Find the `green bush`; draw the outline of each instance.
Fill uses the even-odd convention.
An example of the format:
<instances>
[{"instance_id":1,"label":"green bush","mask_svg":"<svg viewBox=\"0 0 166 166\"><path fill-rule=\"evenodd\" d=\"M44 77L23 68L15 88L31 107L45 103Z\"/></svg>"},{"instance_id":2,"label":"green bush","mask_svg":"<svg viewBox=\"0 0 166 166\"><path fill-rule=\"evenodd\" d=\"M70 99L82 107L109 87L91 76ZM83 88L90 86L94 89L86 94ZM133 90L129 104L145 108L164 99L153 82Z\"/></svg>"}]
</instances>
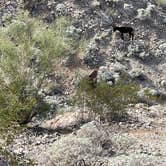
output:
<instances>
[{"instance_id":1,"label":"green bush","mask_svg":"<svg viewBox=\"0 0 166 166\"><path fill-rule=\"evenodd\" d=\"M55 23L49 27L39 20L38 19L30 18L27 13L20 13L16 19L9 25L5 27L0 30L0 123L6 124L15 122L19 122L20 124L28 122L35 114L48 108L41 97L38 92L40 90L44 80L47 76L49 74L53 71L53 67L56 63L57 59L69 54L72 47L70 47L71 40L67 36L66 38L65 29L68 21L64 19L66 18L61 18Z\"/></svg>"},{"instance_id":2,"label":"green bush","mask_svg":"<svg viewBox=\"0 0 166 166\"><path fill-rule=\"evenodd\" d=\"M92 87L87 77L86 77L81 81L76 93L75 99L74 99L76 103L86 106L92 111L100 115L105 120L110 121L115 120L119 120L125 116L126 114L125 108L126 108L128 104L132 103L136 103L138 100L137 96L138 88L139 90L138 85L130 81L126 80L126 77L121 78L116 84L112 86L108 85L105 81L101 81L97 86L96 88L92 88Z\"/></svg>"}]
</instances>

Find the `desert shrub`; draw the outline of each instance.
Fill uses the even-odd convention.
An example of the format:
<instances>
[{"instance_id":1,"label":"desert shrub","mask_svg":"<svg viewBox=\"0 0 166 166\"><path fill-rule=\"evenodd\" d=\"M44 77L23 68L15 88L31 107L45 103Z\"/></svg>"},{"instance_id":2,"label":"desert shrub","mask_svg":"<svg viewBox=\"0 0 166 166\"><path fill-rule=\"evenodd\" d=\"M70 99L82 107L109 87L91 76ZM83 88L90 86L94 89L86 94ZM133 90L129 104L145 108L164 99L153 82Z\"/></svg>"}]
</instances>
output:
<instances>
[{"instance_id":1,"label":"desert shrub","mask_svg":"<svg viewBox=\"0 0 166 166\"><path fill-rule=\"evenodd\" d=\"M109 156L112 149L112 143L110 137L110 136L105 129L99 122L93 121L91 122L83 125L76 133L76 135L71 135L73 134L61 138L54 143L53 144L46 152L52 163L52 165L63 166L72 166L78 161L82 159L85 161L86 165L101 165L106 166L107 164L107 159L102 156L104 155L105 157L107 153L103 153L104 151L108 151Z\"/></svg>"},{"instance_id":2,"label":"desert shrub","mask_svg":"<svg viewBox=\"0 0 166 166\"><path fill-rule=\"evenodd\" d=\"M82 56L87 46L89 41L87 41L89 40L84 37L86 36L82 36L82 37L79 41L76 39L74 39L73 46L75 49L73 49L73 52L69 57L66 63L66 66L69 67L80 67L82 64L81 56Z\"/></svg>"},{"instance_id":3,"label":"desert shrub","mask_svg":"<svg viewBox=\"0 0 166 166\"><path fill-rule=\"evenodd\" d=\"M28 122L35 114L48 109L47 105L43 102L43 98L38 93L41 88L44 79L53 71L53 67L56 63L57 59L69 54L70 54L71 47L70 46L71 40L65 36L65 28L66 22L64 18L60 18L57 22L52 25L48 27L41 21L37 19L31 18L28 15L28 13L20 13L16 19L8 26L1 29L0 32L0 123L4 122L6 124L15 122L19 122L20 124Z\"/></svg>"},{"instance_id":4,"label":"desert shrub","mask_svg":"<svg viewBox=\"0 0 166 166\"><path fill-rule=\"evenodd\" d=\"M87 123L82 126L77 132L77 137L85 138L89 138L92 142L94 144L97 146L101 146L103 150L108 150L109 152L112 151L113 147L112 138L109 133L108 131L107 133L107 129L106 129L101 125L102 124L96 121L92 121L92 122Z\"/></svg>"},{"instance_id":5,"label":"desert shrub","mask_svg":"<svg viewBox=\"0 0 166 166\"><path fill-rule=\"evenodd\" d=\"M113 135L111 138L113 143L116 148L116 151L119 153L125 153L123 154L127 153L127 152L136 142L135 138L130 136L130 137L126 134L121 135L120 133L117 135Z\"/></svg>"},{"instance_id":6,"label":"desert shrub","mask_svg":"<svg viewBox=\"0 0 166 166\"><path fill-rule=\"evenodd\" d=\"M69 165L74 165L75 162L76 161L80 159L79 157L87 158L88 157L89 159L95 156L92 156L98 153L99 155L100 151L100 148L94 147L88 138L85 138L65 137L63 138L62 138L52 146L52 148L50 152L51 153L51 157L52 161L60 166ZM74 160L75 158L75 161Z\"/></svg>"},{"instance_id":7,"label":"desert shrub","mask_svg":"<svg viewBox=\"0 0 166 166\"><path fill-rule=\"evenodd\" d=\"M97 114L98 114L105 120L110 121L115 120L119 120L126 115L126 113L125 109L129 103L134 103L138 101L137 97L138 85L132 81L126 80L128 78L124 75L117 83L112 86L108 85L105 81L102 81L98 83L96 88L93 88L89 82L89 81L88 77L83 78L77 90L75 98L76 103L83 105L85 105L90 108L89 109Z\"/></svg>"},{"instance_id":8,"label":"desert shrub","mask_svg":"<svg viewBox=\"0 0 166 166\"><path fill-rule=\"evenodd\" d=\"M95 165L100 165L99 163L103 161L104 159L101 158L100 155L102 148L101 146L97 146L92 143L90 139L86 138L81 138L73 136L66 136L68 137L64 137L55 142L49 149L47 153L52 163L52 165L63 166L72 166L78 161L83 159L88 166L90 164Z\"/></svg>"},{"instance_id":9,"label":"desert shrub","mask_svg":"<svg viewBox=\"0 0 166 166\"><path fill-rule=\"evenodd\" d=\"M138 95L142 95L140 97L140 102L142 102L149 105L158 104L156 103L160 104L164 104L165 102L165 97L162 97L164 96L155 90L149 89L148 88L144 89L141 93L143 93Z\"/></svg>"}]
</instances>

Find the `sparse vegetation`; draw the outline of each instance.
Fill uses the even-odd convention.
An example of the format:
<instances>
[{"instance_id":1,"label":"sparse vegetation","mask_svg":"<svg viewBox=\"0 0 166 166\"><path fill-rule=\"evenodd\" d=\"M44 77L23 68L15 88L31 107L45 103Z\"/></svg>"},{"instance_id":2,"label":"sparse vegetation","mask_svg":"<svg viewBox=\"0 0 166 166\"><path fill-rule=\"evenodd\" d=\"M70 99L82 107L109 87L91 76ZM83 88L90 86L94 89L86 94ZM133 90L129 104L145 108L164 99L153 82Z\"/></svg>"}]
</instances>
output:
<instances>
[{"instance_id":1,"label":"sparse vegetation","mask_svg":"<svg viewBox=\"0 0 166 166\"><path fill-rule=\"evenodd\" d=\"M122 77L116 84L112 86L108 85L105 81L102 81L98 83L97 88L92 88L87 77L85 77L80 83L79 87L77 91L75 101L83 106L85 105L90 108L90 110L100 115L105 120L110 121L115 120L119 120L126 115L126 113L125 109L129 103L136 103L138 100L137 96L137 92L139 88L137 84L130 82L126 80L125 81L126 77Z\"/></svg>"},{"instance_id":2,"label":"sparse vegetation","mask_svg":"<svg viewBox=\"0 0 166 166\"><path fill-rule=\"evenodd\" d=\"M49 151L49 157L54 165L58 164L58 166L65 166L63 165L73 166L78 160L83 159L86 161L86 165L88 161L88 164L96 161L100 158L98 157L101 152L102 148L100 147L95 146L88 138L79 138L71 136L69 136L67 137L62 138L53 144Z\"/></svg>"},{"instance_id":3,"label":"sparse vegetation","mask_svg":"<svg viewBox=\"0 0 166 166\"><path fill-rule=\"evenodd\" d=\"M10 165L14 165L13 166L19 165L20 160L22 162L23 165L29 166L33 166L36 164L32 163L34 162L28 159L27 160L26 162L22 161L21 160L22 159L19 159L16 155L9 152L1 147L0 148L0 154L2 155L1 158L3 156L6 161L8 161L9 166Z\"/></svg>"},{"instance_id":4,"label":"sparse vegetation","mask_svg":"<svg viewBox=\"0 0 166 166\"><path fill-rule=\"evenodd\" d=\"M53 165L64 166L72 166L78 161L83 159L84 160L86 165L107 165L107 159L103 158L101 153L105 150L112 150L112 143L108 133L106 131L100 124L93 121L89 123L82 126L80 130L78 130L77 135L70 135L61 138L57 141L48 149L48 153L49 157L53 164Z\"/></svg>"},{"instance_id":5,"label":"sparse vegetation","mask_svg":"<svg viewBox=\"0 0 166 166\"><path fill-rule=\"evenodd\" d=\"M158 103L163 104L165 103L164 99L162 99L162 95L158 94L160 93L152 94L153 93L149 90L151 89L145 89L144 92L144 99L143 100L146 104L150 104L150 105L154 103Z\"/></svg>"},{"instance_id":6,"label":"sparse vegetation","mask_svg":"<svg viewBox=\"0 0 166 166\"><path fill-rule=\"evenodd\" d=\"M89 42L88 38L87 40L84 34L78 43L77 39L74 39L73 37L73 44L72 44L74 49L73 50L72 54L71 54L66 63L66 66L69 67L75 68L76 67L80 67L81 65L81 58L83 54L83 53L85 50Z\"/></svg>"},{"instance_id":7,"label":"sparse vegetation","mask_svg":"<svg viewBox=\"0 0 166 166\"><path fill-rule=\"evenodd\" d=\"M27 123L34 115L40 112L48 109L48 107L43 101L42 97L38 93L38 92L42 86L43 81L47 76L48 74L52 72L53 66L56 62L57 58L59 58L69 54L72 48L69 43L71 43L70 39L65 36L65 26L67 25L67 21L63 18L58 19L56 23L48 27L38 19L30 18L26 12L19 14L17 18L8 26L0 30L0 121L1 125L8 125L17 122L21 124Z\"/></svg>"}]
</instances>

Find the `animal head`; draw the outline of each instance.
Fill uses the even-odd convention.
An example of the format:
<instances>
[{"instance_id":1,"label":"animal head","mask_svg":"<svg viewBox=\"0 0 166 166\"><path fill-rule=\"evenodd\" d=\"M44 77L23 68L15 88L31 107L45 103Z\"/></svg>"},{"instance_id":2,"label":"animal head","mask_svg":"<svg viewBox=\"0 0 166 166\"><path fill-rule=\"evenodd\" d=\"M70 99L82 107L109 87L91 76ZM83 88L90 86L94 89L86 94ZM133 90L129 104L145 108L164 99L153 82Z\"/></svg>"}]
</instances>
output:
<instances>
[{"instance_id":1,"label":"animal head","mask_svg":"<svg viewBox=\"0 0 166 166\"><path fill-rule=\"evenodd\" d=\"M117 29L117 26L113 26L113 31L114 33Z\"/></svg>"}]
</instances>

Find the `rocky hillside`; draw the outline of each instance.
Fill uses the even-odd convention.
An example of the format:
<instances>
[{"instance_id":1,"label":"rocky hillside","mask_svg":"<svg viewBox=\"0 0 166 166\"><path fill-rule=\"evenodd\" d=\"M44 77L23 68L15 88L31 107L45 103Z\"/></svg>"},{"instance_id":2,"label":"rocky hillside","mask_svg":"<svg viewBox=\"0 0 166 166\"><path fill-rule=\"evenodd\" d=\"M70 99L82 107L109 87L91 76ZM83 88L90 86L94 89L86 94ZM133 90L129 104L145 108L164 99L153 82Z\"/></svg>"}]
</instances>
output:
<instances>
[{"instance_id":1,"label":"rocky hillside","mask_svg":"<svg viewBox=\"0 0 166 166\"><path fill-rule=\"evenodd\" d=\"M1 60L0 71L0 78L4 84L0 84L1 89L6 89L0 93L0 117L3 112L4 105L13 108L20 110L34 109L35 111L28 117L21 114L21 118L26 120L19 121L16 115L17 122L14 130L20 130L13 132L13 127L6 129L7 134L0 137L0 166L11 165L68 166L166 166L166 106L165 108L166 97L166 0L160 0L50 0L5 0L0 3L0 56ZM15 69L5 68L5 73L2 63L6 55L10 54L16 50L23 49L16 56L20 57L18 69L23 71L18 73L23 74L23 78L27 78L29 82L25 85L27 94L22 95L28 100L21 100L21 106L13 107L15 101L19 101L12 96L6 96L7 101L14 101L7 104L3 104L4 98L2 97L4 92L8 94L11 91L6 88L5 84L9 86L13 77L6 73ZM95 93L88 89L87 95L87 99L80 97L81 92L77 90L83 79L90 74L93 70L97 70L97 87ZM134 30L134 39L131 40L129 33L124 33L124 39L119 31L113 31L114 26L119 27L132 27ZM22 33L19 37L19 31L25 24L36 29L31 33L26 34ZM36 111L45 108L40 102L41 98L50 108L42 115ZM104 113L105 103L111 111L112 110L111 114ZM77 94L77 101L81 100L81 104L73 104L73 100ZM28 60L31 66L27 65L26 57L20 56L25 54L30 55ZM135 101L135 92L133 86L138 90L137 95L139 99ZM40 104L36 104L33 109L29 106L36 102ZM28 70L24 71L21 65L26 66ZM115 95L109 95L108 91L115 92ZM46 73L49 66L54 67ZM31 87L31 91L27 91L27 87ZM28 94L35 98L27 98ZM12 88L19 88L18 84ZM44 57L38 60L37 56ZM10 61L15 62L16 57ZM20 13L26 13L24 17ZM15 23L20 26L14 27ZM15 44L11 44L8 39ZM58 57L50 56L54 54ZM42 80L43 84L38 84ZM103 80L106 84L101 84ZM120 119L119 115L123 114ZM21 17L21 25L19 20ZM7 38L3 37L7 34ZM103 113L99 113L102 109ZM116 109L119 109L117 114ZM8 121L12 120L7 118ZM126 105L125 97L127 101Z\"/></svg>"}]
</instances>

